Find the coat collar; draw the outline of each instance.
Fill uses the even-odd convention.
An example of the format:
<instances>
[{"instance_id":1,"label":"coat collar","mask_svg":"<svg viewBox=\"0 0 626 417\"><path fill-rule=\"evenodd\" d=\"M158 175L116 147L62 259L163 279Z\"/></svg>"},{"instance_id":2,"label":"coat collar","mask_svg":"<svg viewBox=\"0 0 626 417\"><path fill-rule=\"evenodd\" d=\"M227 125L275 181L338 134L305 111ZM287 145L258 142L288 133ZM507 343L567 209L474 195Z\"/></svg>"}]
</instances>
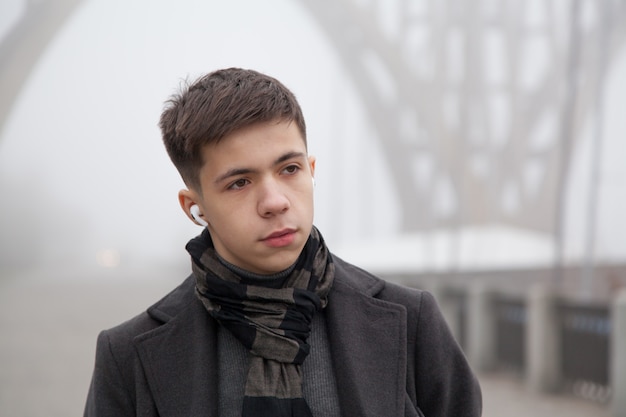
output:
<instances>
[{"instance_id":1,"label":"coat collar","mask_svg":"<svg viewBox=\"0 0 626 417\"><path fill-rule=\"evenodd\" d=\"M335 257L336 275L326 312L328 330L334 369L340 394L340 404L343 417L378 417L382 415L404 415L406 372L406 311L403 306L378 299L376 295L384 288L385 282ZM149 332L139 336L135 340L140 359L159 412L161 416L217 415L217 358L216 341L217 325L194 295L195 282L191 276L178 288L148 310L150 316L164 324ZM187 338L188 343L179 343Z\"/></svg>"}]
</instances>

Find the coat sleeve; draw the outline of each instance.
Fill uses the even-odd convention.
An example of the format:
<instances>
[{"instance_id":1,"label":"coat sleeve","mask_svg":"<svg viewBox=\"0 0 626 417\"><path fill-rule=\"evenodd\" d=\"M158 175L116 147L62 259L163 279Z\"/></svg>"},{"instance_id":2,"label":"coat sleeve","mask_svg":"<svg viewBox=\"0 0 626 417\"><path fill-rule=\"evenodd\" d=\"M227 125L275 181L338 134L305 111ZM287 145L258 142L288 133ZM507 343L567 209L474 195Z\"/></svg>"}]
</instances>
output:
<instances>
[{"instance_id":1,"label":"coat sleeve","mask_svg":"<svg viewBox=\"0 0 626 417\"><path fill-rule=\"evenodd\" d=\"M467 361L465 356L452 334L433 296L424 290L421 294L421 300L416 321L417 329L414 334L415 362L415 387L417 404L426 417L442 417L446 416L465 417L479 417L482 412L482 397L479 384Z\"/></svg>"},{"instance_id":2,"label":"coat sleeve","mask_svg":"<svg viewBox=\"0 0 626 417\"><path fill-rule=\"evenodd\" d=\"M129 390L129 382L124 378L124 374L121 369L119 361L115 356L112 348L111 339L107 331L102 331L98 337L96 352L95 366L88 394L84 413L84 417L116 417L135 416L135 408L133 398Z\"/></svg>"}]
</instances>

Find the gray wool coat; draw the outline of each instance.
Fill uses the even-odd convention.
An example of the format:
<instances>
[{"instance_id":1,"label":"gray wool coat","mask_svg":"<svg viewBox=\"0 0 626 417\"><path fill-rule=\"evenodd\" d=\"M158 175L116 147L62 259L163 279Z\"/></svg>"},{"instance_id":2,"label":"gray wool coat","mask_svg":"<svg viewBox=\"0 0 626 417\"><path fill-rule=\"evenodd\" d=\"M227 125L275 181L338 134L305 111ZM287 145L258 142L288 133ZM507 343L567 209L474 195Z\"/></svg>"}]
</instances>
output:
<instances>
[{"instance_id":1,"label":"gray wool coat","mask_svg":"<svg viewBox=\"0 0 626 417\"><path fill-rule=\"evenodd\" d=\"M458 345L453 338L432 296L427 292L403 287L386 282L334 256L336 273L326 312L327 327L342 417L445 417L481 416L481 394L479 385ZM190 276L178 287L142 314L114 328L102 332L98 337L95 366L84 415L91 417L159 416L164 417L217 416L217 322L210 317L194 293L195 280Z\"/></svg>"}]
</instances>

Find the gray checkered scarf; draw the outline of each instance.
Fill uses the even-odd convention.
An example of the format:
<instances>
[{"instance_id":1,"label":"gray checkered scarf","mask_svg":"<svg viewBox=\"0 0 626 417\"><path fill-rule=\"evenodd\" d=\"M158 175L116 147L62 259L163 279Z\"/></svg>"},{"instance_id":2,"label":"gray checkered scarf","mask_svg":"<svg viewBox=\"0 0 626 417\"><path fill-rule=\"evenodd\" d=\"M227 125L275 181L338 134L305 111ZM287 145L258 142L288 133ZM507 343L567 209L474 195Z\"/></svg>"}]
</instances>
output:
<instances>
[{"instance_id":1,"label":"gray checkered scarf","mask_svg":"<svg viewBox=\"0 0 626 417\"><path fill-rule=\"evenodd\" d=\"M186 247L192 258L192 267L196 282L196 293L209 313L234 335L250 351L250 362L246 382L242 417L278 417L287 416L308 417L313 415L302 395L302 380L301 365L311 349L307 343L313 314L327 305L327 297L334 278L334 265L330 254L319 231L314 226L306 244L292 271L274 288L260 286L258 281L252 281L235 273L219 259L207 230L189 242Z\"/></svg>"}]
</instances>

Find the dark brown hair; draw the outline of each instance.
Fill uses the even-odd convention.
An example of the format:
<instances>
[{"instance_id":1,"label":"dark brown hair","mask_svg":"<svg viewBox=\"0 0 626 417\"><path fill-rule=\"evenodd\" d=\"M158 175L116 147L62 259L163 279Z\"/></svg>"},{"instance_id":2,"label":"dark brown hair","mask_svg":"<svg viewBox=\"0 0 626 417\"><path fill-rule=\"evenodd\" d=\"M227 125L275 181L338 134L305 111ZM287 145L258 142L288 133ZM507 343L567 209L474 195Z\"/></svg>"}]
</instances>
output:
<instances>
[{"instance_id":1,"label":"dark brown hair","mask_svg":"<svg viewBox=\"0 0 626 417\"><path fill-rule=\"evenodd\" d=\"M260 122L279 121L295 122L306 144L306 127L301 109L293 93L276 79L252 70L230 68L212 72L187 85L169 99L161 116L159 125L161 129L163 141L170 158L188 187L201 191L199 173L204 163L202 156L202 148L209 144L218 142L226 136L240 129Z\"/></svg>"}]
</instances>

